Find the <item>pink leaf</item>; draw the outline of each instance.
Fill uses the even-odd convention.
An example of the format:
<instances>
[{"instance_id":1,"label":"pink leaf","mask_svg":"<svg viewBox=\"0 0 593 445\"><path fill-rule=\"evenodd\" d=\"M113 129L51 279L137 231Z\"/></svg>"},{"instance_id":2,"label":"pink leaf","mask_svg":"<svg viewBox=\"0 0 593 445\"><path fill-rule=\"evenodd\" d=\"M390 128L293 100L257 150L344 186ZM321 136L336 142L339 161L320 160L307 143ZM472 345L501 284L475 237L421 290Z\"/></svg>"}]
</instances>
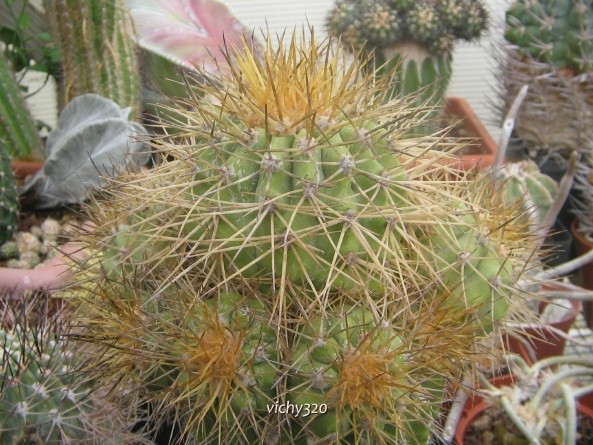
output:
<instances>
[{"instance_id":1,"label":"pink leaf","mask_svg":"<svg viewBox=\"0 0 593 445\"><path fill-rule=\"evenodd\" d=\"M216 0L127 0L126 4L130 11L139 40L139 44L145 49L156 53L179 65L191 68L198 66L212 73L217 71L216 61L223 67L227 65L223 49L225 45L229 49L244 47L243 36L249 45L253 44L250 30L234 16L226 5Z\"/></svg>"}]
</instances>

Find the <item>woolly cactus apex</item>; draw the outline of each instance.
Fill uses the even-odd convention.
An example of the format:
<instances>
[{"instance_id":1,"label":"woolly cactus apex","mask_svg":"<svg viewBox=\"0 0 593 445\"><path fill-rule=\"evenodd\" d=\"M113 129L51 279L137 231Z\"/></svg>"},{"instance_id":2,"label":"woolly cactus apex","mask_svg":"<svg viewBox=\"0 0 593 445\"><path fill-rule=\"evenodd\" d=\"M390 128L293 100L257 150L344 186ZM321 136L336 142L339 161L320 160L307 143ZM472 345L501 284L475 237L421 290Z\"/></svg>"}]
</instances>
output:
<instances>
[{"instance_id":1,"label":"woolly cactus apex","mask_svg":"<svg viewBox=\"0 0 593 445\"><path fill-rule=\"evenodd\" d=\"M2 151L6 151L12 159L40 159L43 157L41 140L38 134L35 122L30 114L19 86L14 76L13 70L4 54L0 54L0 83L3 92L0 96L0 133L2 140L0 141L3 145Z\"/></svg>"},{"instance_id":2,"label":"woolly cactus apex","mask_svg":"<svg viewBox=\"0 0 593 445\"><path fill-rule=\"evenodd\" d=\"M131 31L131 23L124 8L124 0L109 0L105 1L91 0L45 0L45 9L49 15L51 33L59 48L63 68L62 77L59 81L59 95L60 109L64 108L71 100L85 93L92 93L101 95L116 102L121 108L130 107L137 118L141 115L140 102L140 83L138 63Z\"/></svg>"},{"instance_id":3,"label":"woolly cactus apex","mask_svg":"<svg viewBox=\"0 0 593 445\"><path fill-rule=\"evenodd\" d=\"M0 441L7 444L28 443L22 440L35 438L42 444L135 444L146 443L141 436L130 432L135 418L134 407L127 408L107 401L105 391L97 388L87 377L76 372L80 357L69 341L60 335L67 333L67 329L62 330L63 319L57 320L55 313L50 313L46 302L41 301L41 296L34 300L27 298L3 308L2 321L3 326L0 331Z\"/></svg>"},{"instance_id":4,"label":"woolly cactus apex","mask_svg":"<svg viewBox=\"0 0 593 445\"><path fill-rule=\"evenodd\" d=\"M0 139L0 246L10 240L17 227L17 219L18 209L17 192L15 187L14 176L10 163L10 159L8 155L4 141Z\"/></svg>"}]
</instances>

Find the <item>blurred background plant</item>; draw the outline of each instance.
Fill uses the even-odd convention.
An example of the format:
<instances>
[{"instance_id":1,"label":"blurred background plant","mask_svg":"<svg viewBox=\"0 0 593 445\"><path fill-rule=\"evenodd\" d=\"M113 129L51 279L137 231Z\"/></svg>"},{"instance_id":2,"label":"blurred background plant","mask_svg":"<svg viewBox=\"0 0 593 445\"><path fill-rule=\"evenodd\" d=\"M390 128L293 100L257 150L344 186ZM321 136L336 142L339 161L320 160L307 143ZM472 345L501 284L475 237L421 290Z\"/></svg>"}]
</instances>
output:
<instances>
[{"instance_id":1,"label":"blurred background plant","mask_svg":"<svg viewBox=\"0 0 593 445\"><path fill-rule=\"evenodd\" d=\"M504 420L498 418L499 426L492 429L499 443L557 443L567 445L583 443L588 439L585 427L581 431L584 436L584 442L577 441L577 399L592 392L593 360L589 357L557 356L543 359L531 365L517 355L508 355L512 380L509 385L496 386L480 374L480 383L486 395L485 399L504 412Z\"/></svg>"},{"instance_id":2,"label":"blurred background plant","mask_svg":"<svg viewBox=\"0 0 593 445\"><path fill-rule=\"evenodd\" d=\"M392 68L399 66L385 93L385 100L415 92L419 89L420 94L415 96L418 102L443 107L445 93L451 77L452 51L457 40L475 41L485 33L488 25L488 14L484 5L479 0L444 0L432 1L384 0L377 1L357 0L339 0L327 16L327 28L330 35L340 38L342 46L362 59L370 58L371 63L367 66L379 76L392 75Z\"/></svg>"},{"instance_id":3,"label":"blurred background plant","mask_svg":"<svg viewBox=\"0 0 593 445\"><path fill-rule=\"evenodd\" d=\"M529 91L515 123L515 134L519 141L514 147L520 153L508 153L512 156L528 157L541 166L549 161L564 171L572 150L587 156L580 156L580 160L586 163L585 157L591 156L593 132L590 122L593 118L593 6L591 0L565 0L561 1L543 0L516 0L507 8L504 39L500 46L499 78L501 83L499 89L503 116L511 105L511 101L523 85L529 85Z\"/></svg>"}]
</instances>

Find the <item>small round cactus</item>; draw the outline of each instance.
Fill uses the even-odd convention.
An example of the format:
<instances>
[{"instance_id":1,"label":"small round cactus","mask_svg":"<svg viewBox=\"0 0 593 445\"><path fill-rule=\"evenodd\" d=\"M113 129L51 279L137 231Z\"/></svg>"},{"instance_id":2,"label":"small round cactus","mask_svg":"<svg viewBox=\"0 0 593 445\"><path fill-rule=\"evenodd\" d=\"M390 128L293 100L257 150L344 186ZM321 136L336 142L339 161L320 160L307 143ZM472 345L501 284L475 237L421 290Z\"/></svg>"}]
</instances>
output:
<instances>
[{"instance_id":1,"label":"small round cactus","mask_svg":"<svg viewBox=\"0 0 593 445\"><path fill-rule=\"evenodd\" d=\"M120 444L145 443L140 434L136 435L131 432L134 416L132 406L129 411L104 399L105 389L98 389L96 384L85 375L76 372L82 361L79 354L68 339L64 330L56 322L56 314L49 314L47 303L38 300L33 302L26 300L3 309L2 327L0 331L0 442L7 444L27 443L54 444ZM66 320L60 319L59 323L63 325ZM24 441L34 439L39 442Z\"/></svg>"}]
</instances>

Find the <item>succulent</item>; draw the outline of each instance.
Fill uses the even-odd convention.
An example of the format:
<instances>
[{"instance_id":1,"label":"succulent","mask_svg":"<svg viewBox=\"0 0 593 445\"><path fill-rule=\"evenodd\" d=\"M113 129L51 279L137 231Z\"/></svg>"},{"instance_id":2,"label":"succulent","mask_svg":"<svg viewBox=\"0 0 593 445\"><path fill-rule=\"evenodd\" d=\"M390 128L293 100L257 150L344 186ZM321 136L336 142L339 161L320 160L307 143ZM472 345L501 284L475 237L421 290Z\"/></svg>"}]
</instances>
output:
<instances>
[{"instance_id":1,"label":"succulent","mask_svg":"<svg viewBox=\"0 0 593 445\"><path fill-rule=\"evenodd\" d=\"M80 357L60 326L66 322L56 319L56 313L51 314L46 303L39 296L36 301L27 296L26 301L11 303L12 307L3 307L2 324L0 336L0 441L5 444L36 443L47 445L69 443L73 444L144 443L142 436L131 433L134 417L121 406L117 406L104 401L100 391L93 382L81 374L76 373ZM36 320L28 320L24 317L32 317ZM37 442L30 442L34 437Z\"/></svg>"},{"instance_id":2,"label":"succulent","mask_svg":"<svg viewBox=\"0 0 593 445\"><path fill-rule=\"evenodd\" d=\"M47 158L42 169L31 178L20 190L20 195L39 208L47 208L61 204L74 203L86 198L93 187L100 187L103 182L102 175L113 175L127 164L141 166L147 162L146 146L141 142L134 139L146 133L144 127L128 120L131 108L121 109L115 102L95 94L84 94L71 101L61 114L56 128L52 130L48 136L45 149Z\"/></svg>"},{"instance_id":3,"label":"succulent","mask_svg":"<svg viewBox=\"0 0 593 445\"><path fill-rule=\"evenodd\" d=\"M378 1L356 0L339 0L328 15L326 22L329 34L340 38L343 45L364 59L370 56L372 62L371 66L379 76L391 76L395 67L397 76L387 92L386 98L413 93L419 89L423 91L418 97L419 102L441 105L451 74L451 54L456 40L461 39L471 41L479 38L487 26L488 16L484 7L478 0L427 0L419 2L382 0Z\"/></svg>"},{"instance_id":4,"label":"succulent","mask_svg":"<svg viewBox=\"0 0 593 445\"><path fill-rule=\"evenodd\" d=\"M593 391L593 386L584 382L583 378L589 378L593 373L591 358L560 356L543 359L530 366L520 356L509 356L513 381L511 386L496 387L480 374L480 381L485 391L488 401L501 408L521 433L518 437L510 431L497 431L497 439L502 443L510 443L514 441L529 443L560 443L566 445L577 443L577 398Z\"/></svg>"},{"instance_id":5,"label":"succulent","mask_svg":"<svg viewBox=\"0 0 593 445\"><path fill-rule=\"evenodd\" d=\"M0 245L10 240L17 227L17 216L19 207L17 199L17 193L14 181L14 175L11 167L10 160L4 141L0 139Z\"/></svg>"},{"instance_id":6,"label":"succulent","mask_svg":"<svg viewBox=\"0 0 593 445\"><path fill-rule=\"evenodd\" d=\"M560 2L544 0L540 1L517 0L511 5L506 14L505 42L501 51L501 101L505 110L510 106L509 99L515 96L518 90L525 84L531 86L515 125L517 136L529 145L529 156L541 164L550 157L561 163L567 160L571 151L588 152L588 141L593 137L588 123L593 116L591 77L593 58L593 10L590 0L575 0Z\"/></svg>"},{"instance_id":7,"label":"succulent","mask_svg":"<svg viewBox=\"0 0 593 445\"><path fill-rule=\"evenodd\" d=\"M128 172L91 199L85 208L97 229L81 240L93 257L81 263L69 289L84 300L77 318L86 329L84 338L107 345L100 362L122 381L146 393L162 417L180 422L187 442L195 439L200 443L304 443L321 437L339 443L392 443L395 438L421 441L439 429L436 419L445 381L457 382L462 372L472 367L474 343L522 305L516 282L529 266L525 263L533 246L524 226L511 224L518 216L494 191L497 183L484 183L447 165L457 144L441 135L411 139L409 133L423 121L406 100L383 102L379 94L384 85L347 63L348 53L333 50L330 42L294 36L287 48L268 39L264 53L246 45L230 71L200 83L188 78L187 99L179 99L179 121L161 123L177 131L147 140L160 162L148 171ZM281 414L289 405L324 404L324 411L298 418ZM324 382L317 371L328 373Z\"/></svg>"}]
</instances>

